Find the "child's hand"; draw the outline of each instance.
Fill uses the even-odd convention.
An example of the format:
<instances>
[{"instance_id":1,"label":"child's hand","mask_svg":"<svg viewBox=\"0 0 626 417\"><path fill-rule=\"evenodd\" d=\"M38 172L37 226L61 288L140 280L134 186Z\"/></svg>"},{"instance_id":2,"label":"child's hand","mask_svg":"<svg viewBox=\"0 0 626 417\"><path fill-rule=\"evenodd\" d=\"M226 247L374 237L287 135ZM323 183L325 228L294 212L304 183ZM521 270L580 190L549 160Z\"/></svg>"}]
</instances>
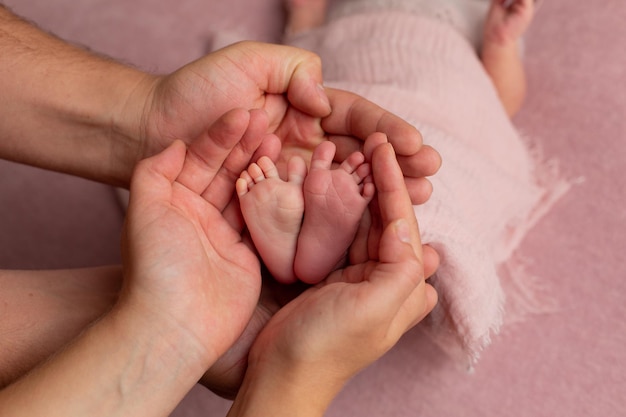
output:
<instances>
[{"instance_id":1,"label":"child's hand","mask_svg":"<svg viewBox=\"0 0 626 417\"><path fill-rule=\"evenodd\" d=\"M519 39L526 31L534 15L535 4L534 0L493 0L485 23L484 32L484 44L490 44L506 45L516 43Z\"/></svg>"}]
</instances>

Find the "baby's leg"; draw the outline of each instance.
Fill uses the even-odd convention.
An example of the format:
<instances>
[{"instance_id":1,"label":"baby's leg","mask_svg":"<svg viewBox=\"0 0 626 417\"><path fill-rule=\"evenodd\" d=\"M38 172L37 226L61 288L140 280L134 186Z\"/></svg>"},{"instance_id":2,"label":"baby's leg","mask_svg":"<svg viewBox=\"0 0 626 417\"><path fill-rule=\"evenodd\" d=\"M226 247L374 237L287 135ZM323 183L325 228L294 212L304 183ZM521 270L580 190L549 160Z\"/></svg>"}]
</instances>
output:
<instances>
[{"instance_id":1,"label":"baby's leg","mask_svg":"<svg viewBox=\"0 0 626 417\"><path fill-rule=\"evenodd\" d=\"M288 181L283 181L279 176L275 165L268 157L261 157L256 164L251 164L247 170L242 173L236 184L236 188L240 203L242 213L255 246L268 269L279 282L286 283L291 283L295 281L293 264L296 251L297 239L300 230L304 208L304 200L302 190L302 185L307 169L304 160L299 157L292 158L287 165Z\"/></svg>"},{"instance_id":2,"label":"baby's leg","mask_svg":"<svg viewBox=\"0 0 626 417\"><path fill-rule=\"evenodd\" d=\"M533 0L517 0L505 2L498 0L491 0L491 6L485 23L483 44L481 54L481 60L486 72L491 78L502 103L508 114L512 116L521 108L526 94L526 76L520 49L521 40L533 19L535 7Z\"/></svg>"},{"instance_id":3,"label":"baby's leg","mask_svg":"<svg viewBox=\"0 0 626 417\"><path fill-rule=\"evenodd\" d=\"M294 269L298 278L306 283L316 283L324 279L339 263L345 256L349 247L353 240L364 211L374 195L375 189L370 176L370 167L362 153L356 152L351 155L336 169L331 169L336 147L332 142L323 142L314 151L309 171L304 183L304 194L305 212L304 219L298 240Z\"/></svg>"}]
</instances>

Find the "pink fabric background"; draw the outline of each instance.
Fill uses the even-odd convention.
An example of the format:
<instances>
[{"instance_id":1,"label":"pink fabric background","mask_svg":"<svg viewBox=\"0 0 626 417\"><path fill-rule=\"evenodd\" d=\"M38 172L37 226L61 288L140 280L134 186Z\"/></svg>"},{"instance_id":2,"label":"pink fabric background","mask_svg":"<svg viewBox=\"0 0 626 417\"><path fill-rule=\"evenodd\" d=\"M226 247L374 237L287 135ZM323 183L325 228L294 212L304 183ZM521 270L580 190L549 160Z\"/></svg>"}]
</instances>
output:
<instances>
[{"instance_id":1,"label":"pink fabric background","mask_svg":"<svg viewBox=\"0 0 626 417\"><path fill-rule=\"evenodd\" d=\"M409 333L390 353L354 379L332 405L328 416L515 416L625 416L626 410L626 264L622 253L626 245L626 176L622 172L626 162L626 7L624 0L587 1L581 0L545 0L527 39L526 48L530 85L528 104L515 120L524 133L542 140L546 157L558 158L564 175L581 180L524 241L522 253L531 262L530 273L544 277L545 288L556 302L554 311L505 328L483 355L473 374L466 374L451 366L440 352L417 332ZM181 0L175 3L156 0L81 0L12 0L4 2L21 14L64 37L143 68L160 72L172 70L208 50L214 31L244 32L251 39L279 40L283 19L280 0ZM118 243L123 216L111 188L87 181L0 161L0 268L48 268L88 266L119 262ZM224 415L229 404L198 386L172 415L179 417Z\"/></svg>"}]
</instances>

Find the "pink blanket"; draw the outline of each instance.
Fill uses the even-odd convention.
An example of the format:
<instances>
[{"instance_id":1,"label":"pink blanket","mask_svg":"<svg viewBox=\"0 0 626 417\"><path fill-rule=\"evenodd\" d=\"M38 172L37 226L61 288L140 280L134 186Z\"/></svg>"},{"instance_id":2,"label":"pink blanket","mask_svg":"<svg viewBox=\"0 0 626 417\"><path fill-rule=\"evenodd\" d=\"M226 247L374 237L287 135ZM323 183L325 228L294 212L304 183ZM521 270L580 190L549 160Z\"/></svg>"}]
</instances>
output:
<instances>
[{"instance_id":1,"label":"pink blanket","mask_svg":"<svg viewBox=\"0 0 626 417\"><path fill-rule=\"evenodd\" d=\"M511 259L520 241L537 219L566 188L550 170L538 165L526 142L515 129L501 106L495 90L470 43L447 25L426 17L396 12L376 12L343 17L325 26L292 39L291 44L315 51L322 57L326 84L358 93L408 120L420 129L426 142L443 154L443 167L432 180L435 192L428 203L415 209L425 241L437 249L442 259L441 268L431 281L439 291L440 302L423 328L441 347L464 365L471 366L503 322L506 298L512 317L528 312L530 305L541 309L542 303L531 290L534 284Z\"/></svg>"}]
</instances>

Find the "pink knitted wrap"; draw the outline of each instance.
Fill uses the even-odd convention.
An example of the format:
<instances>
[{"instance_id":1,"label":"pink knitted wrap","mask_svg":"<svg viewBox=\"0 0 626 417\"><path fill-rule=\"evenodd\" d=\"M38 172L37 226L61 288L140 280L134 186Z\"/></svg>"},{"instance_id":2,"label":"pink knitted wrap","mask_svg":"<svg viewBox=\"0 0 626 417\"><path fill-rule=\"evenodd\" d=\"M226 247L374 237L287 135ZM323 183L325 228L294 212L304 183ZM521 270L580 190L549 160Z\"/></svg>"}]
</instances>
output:
<instances>
[{"instance_id":1,"label":"pink knitted wrap","mask_svg":"<svg viewBox=\"0 0 626 417\"><path fill-rule=\"evenodd\" d=\"M471 366L503 322L506 298L513 317L543 306L531 289L533 281L510 259L521 240L534 223L567 188L548 167L539 167L527 144L516 131L500 103L495 90L470 43L449 26L431 18L405 13L379 11L341 17L325 26L290 39L290 43L319 53L323 61L325 81L328 85L356 92L414 124L422 132L425 142L440 151L444 161L441 170L432 180L435 192L427 204L415 208L424 242L432 245L441 254L441 266L432 281L439 293L440 302L422 328L445 350L464 365Z\"/></svg>"}]
</instances>

